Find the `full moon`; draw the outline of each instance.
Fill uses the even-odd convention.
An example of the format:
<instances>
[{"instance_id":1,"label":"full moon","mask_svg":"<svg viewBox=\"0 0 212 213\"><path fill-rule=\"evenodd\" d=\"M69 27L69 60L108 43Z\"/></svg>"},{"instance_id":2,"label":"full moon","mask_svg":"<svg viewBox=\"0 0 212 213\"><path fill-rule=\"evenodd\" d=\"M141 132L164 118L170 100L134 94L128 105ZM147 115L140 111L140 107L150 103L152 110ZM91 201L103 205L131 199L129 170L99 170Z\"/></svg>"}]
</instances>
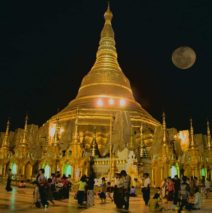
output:
<instances>
[{"instance_id":1,"label":"full moon","mask_svg":"<svg viewBox=\"0 0 212 213\"><path fill-rule=\"evenodd\" d=\"M184 70L189 68L193 66L196 60L196 55L195 51L191 48L187 46L183 46L174 50L172 54L172 61L175 66L180 69L182 69Z\"/></svg>"}]
</instances>

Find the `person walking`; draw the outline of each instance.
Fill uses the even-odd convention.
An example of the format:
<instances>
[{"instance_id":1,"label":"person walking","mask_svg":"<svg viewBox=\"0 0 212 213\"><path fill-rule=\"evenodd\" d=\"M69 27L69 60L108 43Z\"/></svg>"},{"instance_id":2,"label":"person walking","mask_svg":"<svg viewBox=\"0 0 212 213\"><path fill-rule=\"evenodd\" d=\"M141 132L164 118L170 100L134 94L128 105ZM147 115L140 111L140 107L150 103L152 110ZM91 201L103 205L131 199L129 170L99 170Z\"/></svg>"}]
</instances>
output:
<instances>
[{"instance_id":1,"label":"person walking","mask_svg":"<svg viewBox=\"0 0 212 213\"><path fill-rule=\"evenodd\" d=\"M114 194L113 195L114 202L117 208L118 209L122 209L124 204L124 192L123 194L124 188L123 190L124 186L124 183L120 173L116 173L115 176Z\"/></svg>"},{"instance_id":2,"label":"person walking","mask_svg":"<svg viewBox=\"0 0 212 213\"><path fill-rule=\"evenodd\" d=\"M122 169L121 174L123 181L123 186L124 192L123 190L124 200L124 209L128 210L129 208L129 202L131 182L131 177L127 174L125 170L123 170Z\"/></svg>"},{"instance_id":3,"label":"person walking","mask_svg":"<svg viewBox=\"0 0 212 213\"><path fill-rule=\"evenodd\" d=\"M101 193L100 191L99 196L101 200L102 205L103 204L106 203L106 189L107 189L105 177L102 177L102 182L100 186L101 188Z\"/></svg>"},{"instance_id":4,"label":"person walking","mask_svg":"<svg viewBox=\"0 0 212 213\"><path fill-rule=\"evenodd\" d=\"M187 208L188 204L189 192L189 187L190 189L188 182L187 184L187 179L184 175L182 178L182 182L183 181L180 187L180 207L178 211L178 213L182 213L181 212L184 206L185 207Z\"/></svg>"},{"instance_id":5,"label":"person walking","mask_svg":"<svg viewBox=\"0 0 212 213\"><path fill-rule=\"evenodd\" d=\"M179 195L180 187L181 183L179 177L178 179L178 175L175 175L173 180L174 184L174 188L173 199L173 206L174 204L173 209L176 209L177 207L177 205L179 201Z\"/></svg>"},{"instance_id":6,"label":"person walking","mask_svg":"<svg viewBox=\"0 0 212 213\"><path fill-rule=\"evenodd\" d=\"M90 174L89 179L88 177L87 190L87 207L91 207L94 206L94 185L95 183L94 178L94 174Z\"/></svg>"},{"instance_id":7,"label":"person walking","mask_svg":"<svg viewBox=\"0 0 212 213\"><path fill-rule=\"evenodd\" d=\"M146 207L147 206L150 198L150 187L151 181L148 173L144 173L143 177L144 177L143 185L142 189L143 199L145 203Z\"/></svg>"},{"instance_id":8,"label":"person walking","mask_svg":"<svg viewBox=\"0 0 212 213\"><path fill-rule=\"evenodd\" d=\"M7 192L12 191L11 183L12 179L12 173L10 168L8 171L7 177L7 181L6 188L5 188Z\"/></svg>"},{"instance_id":9,"label":"person walking","mask_svg":"<svg viewBox=\"0 0 212 213\"><path fill-rule=\"evenodd\" d=\"M44 169L40 169L38 173L37 180L39 188L39 192L41 201L43 207L48 207L49 203L48 205L47 196L46 190L47 186L47 181L44 175Z\"/></svg>"},{"instance_id":10,"label":"person walking","mask_svg":"<svg viewBox=\"0 0 212 213\"><path fill-rule=\"evenodd\" d=\"M85 193L87 184L86 179L86 175L83 175L80 180L78 184L79 184L79 186L77 194L77 198L79 207L83 207L83 203L85 199Z\"/></svg>"}]
</instances>

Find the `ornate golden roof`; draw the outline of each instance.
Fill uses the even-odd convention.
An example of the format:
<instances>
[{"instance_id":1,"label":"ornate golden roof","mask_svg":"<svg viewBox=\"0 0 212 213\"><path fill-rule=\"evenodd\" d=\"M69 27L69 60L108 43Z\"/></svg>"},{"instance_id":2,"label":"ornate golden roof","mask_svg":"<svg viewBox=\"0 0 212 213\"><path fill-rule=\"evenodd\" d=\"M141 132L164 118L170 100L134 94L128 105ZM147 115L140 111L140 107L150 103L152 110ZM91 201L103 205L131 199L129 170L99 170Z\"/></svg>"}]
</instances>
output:
<instances>
[{"instance_id":1,"label":"ornate golden roof","mask_svg":"<svg viewBox=\"0 0 212 213\"><path fill-rule=\"evenodd\" d=\"M82 81L77 95L75 99L71 101L67 107L59 113L60 115L64 114L64 115L77 108L84 109L93 109L98 108L98 105L100 105L102 109L112 109L123 108L123 104L125 110L141 112L141 116L155 123L160 124L152 116L147 113L135 99L129 81L122 71L119 65L117 58L117 53L115 45L114 32L112 27L111 22L113 15L110 9L109 5L104 15L105 21L104 26L101 33L98 50L96 54L96 60L93 66L89 72L84 77Z\"/></svg>"}]
</instances>

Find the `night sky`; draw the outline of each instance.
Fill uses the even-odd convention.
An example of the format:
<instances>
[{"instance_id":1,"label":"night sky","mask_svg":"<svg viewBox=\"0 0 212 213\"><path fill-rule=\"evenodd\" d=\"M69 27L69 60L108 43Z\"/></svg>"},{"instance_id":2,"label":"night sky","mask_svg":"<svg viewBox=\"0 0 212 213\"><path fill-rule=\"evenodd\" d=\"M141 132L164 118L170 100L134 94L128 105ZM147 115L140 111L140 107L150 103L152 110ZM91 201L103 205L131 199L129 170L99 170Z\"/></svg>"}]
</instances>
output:
<instances>
[{"instance_id":1,"label":"night sky","mask_svg":"<svg viewBox=\"0 0 212 213\"><path fill-rule=\"evenodd\" d=\"M161 121L162 112L166 111L168 127L175 127L180 130L189 128L189 117L193 118L195 133L206 132L206 120L212 118L211 80L212 74L212 15L211 11L212 5L212 0L165 0L161 1L155 0L144 1L140 0L111 0L111 7L114 17L112 22L115 36L120 66L130 81L136 99L152 116ZM0 129L5 131L7 118L10 117L12 128L23 128L25 114L29 113L29 123L41 125L53 115L64 108L77 94L82 79L94 64L100 33L104 23L103 15L107 6L107 0L69 0L64 2L58 1L23 1L1 1L0 10L0 69L1 73L0 94ZM196 50L197 60L192 68L185 70L180 70L173 65L171 59L172 51L180 46L189 46Z\"/></svg>"}]
</instances>

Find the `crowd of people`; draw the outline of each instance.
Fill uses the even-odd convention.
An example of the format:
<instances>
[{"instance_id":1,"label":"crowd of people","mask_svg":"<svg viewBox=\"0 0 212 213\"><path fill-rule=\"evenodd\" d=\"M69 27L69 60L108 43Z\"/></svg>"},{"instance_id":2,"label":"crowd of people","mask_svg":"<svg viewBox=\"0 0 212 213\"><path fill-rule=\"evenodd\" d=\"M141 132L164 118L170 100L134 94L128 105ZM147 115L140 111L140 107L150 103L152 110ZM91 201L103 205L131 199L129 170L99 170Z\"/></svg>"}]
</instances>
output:
<instances>
[{"instance_id":1,"label":"crowd of people","mask_svg":"<svg viewBox=\"0 0 212 213\"><path fill-rule=\"evenodd\" d=\"M82 175L79 181L74 183L71 182L71 176L67 177L57 172L55 174L51 174L51 178L47 179L44 175L44 169L40 169L35 181L33 182L34 186L33 197L33 203L36 207L40 208L44 207L45 208L49 206L49 201L53 205L55 204L55 200L68 199L72 186L77 188L74 198L77 199L78 207L82 208L86 207L86 208L94 206L94 198L96 194L99 198L101 204L105 204L107 198L116 205L117 209L122 209L129 210L129 198L137 196L138 188L132 185L131 178L124 169L120 173L116 173L113 182L107 181L107 178L103 177L100 180L100 184L95 189L96 183L96 179L94 173L92 173L88 176ZM188 210L193 210L200 209L202 205L202 197L207 198L210 190L210 181L204 177L199 181L196 176L189 178L183 175L180 179L176 174L174 178L168 177L162 181L160 187L155 188L151 186L151 180L148 173L144 173L142 179L135 181L141 183L141 192L145 205L148 206L151 212L158 212L164 210L178 210L180 213L184 208ZM12 190L11 184L12 178L11 170L9 170L6 188L7 192ZM27 186L21 181L18 187L21 188ZM154 190L151 194L152 189Z\"/></svg>"},{"instance_id":2,"label":"crowd of people","mask_svg":"<svg viewBox=\"0 0 212 213\"><path fill-rule=\"evenodd\" d=\"M123 170L119 173L116 173L115 181L113 185L112 186L110 181L107 182L105 177L101 177L101 182L98 188L99 189L97 193L102 204L106 203L106 198L108 197L113 203L113 200L118 209L129 209L130 185L131 187L131 177L127 174L125 170ZM94 196L95 194L94 189L95 183L95 179L93 174L91 174L91 175L87 177L83 175L80 180L77 184L79 185L78 190L75 196L78 202L79 207L90 207L94 205Z\"/></svg>"},{"instance_id":3,"label":"crowd of people","mask_svg":"<svg viewBox=\"0 0 212 213\"><path fill-rule=\"evenodd\" d=\"M55 173L57 174L53 174L50 176L52 177L47 179L44 175L44 169L40 169L37 176L35 181L32 183L35 185L33 193L33 202L35 206L39 208L43 207L47 208L49 206L49 202L50 202L54 205L55 204L54 200L66 199L69 198L69 192L71 187L71 183L69 179L64 175L61 176L60 172Z\"/></svg>"},{"instance_id":4,"label":"crowd of people","mask_svg":"<svg viewBox=\"0 0 212 213\"><path fill-rule=\"evenodd\" d=\"M210 187L210 183L209 179L205 179L203 176L201 181L198 181L197 177L193 177L189 178L183 175L181 179L175 174L174 178L169 177L163 180L160 187L158 187L156 193L150 198L150 185L151 183L148 172L144 174L142 191L144 203L149 206L151 211L158 212L164 210L178 210L178 212L181 212L183 208L190 210L199 210L202 205L202 199L204 195L207 198Z\"/></svg>"}]
</instances>

